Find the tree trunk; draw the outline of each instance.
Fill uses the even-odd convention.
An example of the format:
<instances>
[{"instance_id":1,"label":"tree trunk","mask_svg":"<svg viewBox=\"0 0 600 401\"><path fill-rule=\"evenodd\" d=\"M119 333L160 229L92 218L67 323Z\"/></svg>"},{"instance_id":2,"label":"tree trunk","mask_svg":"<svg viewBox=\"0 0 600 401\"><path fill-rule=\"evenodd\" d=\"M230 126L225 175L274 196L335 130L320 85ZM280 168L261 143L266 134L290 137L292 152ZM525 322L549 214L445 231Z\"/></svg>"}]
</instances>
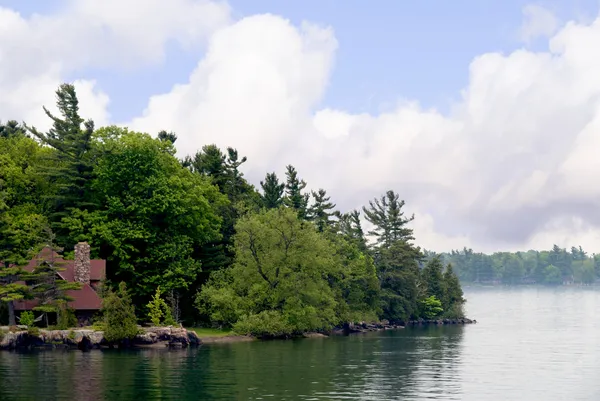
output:
<instances>
[{"instance_id":1,"label":"tree trunk","mask_svg":"<svg viewBox=\"0 0 600 401\"><path fill-rule=\"evenodd\" d=\"M13 301L8 301L8 306L9 322L9 326L15 326L16 324L16 318L15 314L14 305Z\"/></svg>"}]
</instances>

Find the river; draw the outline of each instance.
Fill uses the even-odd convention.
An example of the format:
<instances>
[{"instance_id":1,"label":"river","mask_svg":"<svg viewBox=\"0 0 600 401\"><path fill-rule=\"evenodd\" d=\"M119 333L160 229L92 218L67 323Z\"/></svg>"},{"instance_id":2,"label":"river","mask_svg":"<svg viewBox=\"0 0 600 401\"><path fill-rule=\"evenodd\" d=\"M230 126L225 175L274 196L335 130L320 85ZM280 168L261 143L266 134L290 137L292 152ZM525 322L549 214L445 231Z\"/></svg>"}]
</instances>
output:
<instances>
[{"instance_id":1,"label":"river","mask_svg":"<svg viewBox=\"0 0 600 401\"><path fill-rule=\"evenodd\" d=\"M334 338L210 345L191 350L93 351L85 354L77 351L0 352L0 400L278 400L475 400L479 401L512 400L542 401L563 400L600 400L600 289L564 288L516 288L464 289L468 300L468 315L480 323L461 327L418 328Z\"/></svg>"}]
</instances>

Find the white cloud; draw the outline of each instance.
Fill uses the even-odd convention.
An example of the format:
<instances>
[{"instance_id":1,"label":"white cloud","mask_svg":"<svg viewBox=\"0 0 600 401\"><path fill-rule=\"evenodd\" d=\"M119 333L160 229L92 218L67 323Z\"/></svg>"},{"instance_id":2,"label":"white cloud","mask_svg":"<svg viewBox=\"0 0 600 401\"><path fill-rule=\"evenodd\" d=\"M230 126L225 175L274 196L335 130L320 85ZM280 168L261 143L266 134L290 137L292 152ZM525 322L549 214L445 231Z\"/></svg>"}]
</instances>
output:
<instances>
[{"instance_id":1,"label":"white cloud","mask_svg":"<svg viewBox=\"0 0 600 401\"><path fill-rule=\"evenodd\" d=\"M236 147L249 158L246 174L256 183L268 171L283 172L284 164L293 163L312 188L325 187L342 209L356 208L392 187L407 201L407 213L416 212L414 226L419 244L438 250L465 245L484 250L526 248L537 244L546 246L545 232L553 233L564 247L585 240L591 247L600 227L600 215L592 207L599 191L592 185L600 176L600 165L592 152L600 138L597 124L600 75L600 20L588 25L569 23L549 40L550 52L516 51L507 55L488 53L475 58L470 66L470 81L450 115L443 115L434 110L424 110L415 102L400 102L393 110L376 115L349 113L328 108L315 109L326 87L337 44L331 30L307 25L297 29L281 18L269 15L246 18L216 33L210 40L209 51L185 85L175 86L171 92L152 97L144 114L129 124L131 128L155 132L158 126L176 130L180 152L188 155L208 143ZM555 27L535 21L529 34L549 34ZM571 224L574 218L589 222L587 227ZM529 14L539 19L540 10L531 8ZM545 224L554 218L557 227Z\"/></svg>"},{"instance_id":2,"label":"white cloud","mask_svg":"<svg viewBox=\"0 0 600 401\"><path fill-rule=\"evenodd\" d=\"M556 31L559 26L559 20L551 11L539 5L531 4L523 7L523 13L524 19L520 31L520 37L523 42L529 42L541 36L545 37L549 37Z\"/></svg>"},{"instance_id":3,"label":"white cloud","mask_svg":"<svg viewBox=\"0 0 600 401\"><path fill-rule=\"evenodd\" d=\"M42 105L51 106L54 102L54 92L59 84L68 76L74 76L84 67L105 68L133 68L162 61L167 43L177 43L187 49L196 50L202 45L208 35L229 22L229 8L227 4L203 0L145 1L142 8L138 1L128 0L111 1L68 0L62 9L51 15L34 14L26 19L14 11L0 7L0 106L4 118L22 120L39 127L47 126L48 121L41 109ZM94 80L79 79L77 84L84 93L80 94L83 110L89 109L95 117L106 120L107 95L92 95Z\"/></svg>"},{"instance_id":4,"label":"white cloud","mask_svg":"<svg viewBox=\"0 0 600 401\"><path fill-rule=\"evenodd\" d=\"M41 104L52 105L54 90L64 76L84 66L96 65L107 68L133 68L162 61L166 44L173 40L195 52L208 36L208 50L186 83L174 86L170 92L151 97L144 113L127 124L130 128L154 133L161 129L176 131L181 155L193 153L206 143L237 147L249 160L244 171L255 184L270 170L283 175L284 165L293 163L312 188L324 187L342 210L359 207L388 189L395 189L406 201L406 213L416 212L415 229L418 244L436 250L472 246L475 250L524 249L555 243L598 248L600 237L599 189L594 185L600 176L600 165L594 151L600 144L600 19L588 24L571 22L560 28L550 14L536 7L525 9L527 38L550 34L548 52L516 51L509 54L488 53L475 57L469 68L469 84L464 88L451 113L445 115L410 101L399 101L395 107L379 114L354 114L331 108L318 108L333 69L337 44L333 30L306 23L299 27L274 15L258 15L228 24L229 8L224 4L201 1L179 0L167 7L164 2L151 1L141 10L132 2L105 2L100 10L96 1L71 1L58 15L24 18L0 7L0 109L8 116L36 124L43 119ZM90 80L77 81L83 116L92 116L99 125L110 119L106 111L109 98Z\"/></svg>"}]
</instances>

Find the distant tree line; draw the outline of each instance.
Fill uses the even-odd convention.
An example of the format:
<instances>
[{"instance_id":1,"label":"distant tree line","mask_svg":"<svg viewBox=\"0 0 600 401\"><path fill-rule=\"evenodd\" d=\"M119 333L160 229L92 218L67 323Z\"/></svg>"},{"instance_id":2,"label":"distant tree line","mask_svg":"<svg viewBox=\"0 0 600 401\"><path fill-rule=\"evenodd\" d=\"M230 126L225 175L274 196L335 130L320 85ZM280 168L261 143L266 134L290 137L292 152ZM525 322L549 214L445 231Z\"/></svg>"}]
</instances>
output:
<instances>
[{"instance_id":1,"label":"distant tree line","mask_svg":"<svg viewBox=\"0 0 600 401\"><path fill-rule=\"evenodd\" d=\"M497 252L492 254L476 253L472 249L454 250L448 253L437 253L425 250L426 259L430 259L436 257L440 258L446 263L451 263L461 281L468 283L499 283L512 285L525 284L540 284L551 285L574 284L591 284L596 282L600 276L600 255L587 253L580 247L571 247L570 251L555 244L552 249L544 251L530 250L526 252Z\"/></svg>"},{"instance_id":2,"label":"distant tree line","mask_svg":"<svg viewBox=\"0 0 600 401\"><path fill-rule=\"evenodd\" d=\"M178 320L190 325L215 325L233 327L239 332L260 335L289 335L311 330L325 330L342 323L385 319L396 322L419 318L462 317L464 300L458 279L451 267L436 257L425 263L425 254L415 245L409 217L403 214L404 203L392 189L360 209L341 213L323 188L312 192L293 165L286 166L284 179L269 171L258 189L247 181L242 171L247 160L233 147L222 149L210 143L194 154L179 160L175 155L176 133L157 129L156 137L114 126L96 128L93 121L82 119L74 86L65 83L56 90L58 116L44 109L53 126L46 132L12 120L0 125L0 298L6 311L15 300L38 297L27 285L18 287L15 283L23 281L25 273L21 268L46 241L44 233L50 233L57 246L65 250L65 257L72 257L74 245L81 240L91 244L92 257L107 260L106 296L113 321L131 320L132 309L115 309L114 305L131 303L139 320ZM375 227L368 234L362 230L363 217Z\"/></svg>"}]
</instances>

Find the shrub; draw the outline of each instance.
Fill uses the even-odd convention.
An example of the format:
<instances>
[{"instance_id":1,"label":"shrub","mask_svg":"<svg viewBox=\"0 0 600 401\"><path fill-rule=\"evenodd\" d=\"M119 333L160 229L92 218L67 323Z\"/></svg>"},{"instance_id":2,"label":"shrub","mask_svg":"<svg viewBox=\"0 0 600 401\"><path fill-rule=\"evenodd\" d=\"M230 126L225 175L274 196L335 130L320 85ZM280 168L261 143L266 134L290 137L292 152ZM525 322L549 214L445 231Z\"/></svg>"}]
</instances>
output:
<instances>
[{"instance_id":1,"label":"shrub","mask_svg":"<svg viewBox=\"0 0 600 401\"><path fill-rule=\"evenodd\" d=\"M442 304L440 300L435 296L433 295L427 298L426 298L421 301L422 313L423 316L428 319L433 319L441 315L443 311Z\"/></svg>"},{"instance_id":2,"label":"shrub","mask_svg":"<svg viewBox=\"0 0 600 401\"><path fill-rule=\"evenodd\" d=\"M57 326L56 324L57 329L61 330L65 330L69 328L76 327L78 324L78 322L73 309L65 307L61 307L58 312L57 321Z\"/></svg>"},{"instance_id":3,"label":"shrub","mask_svg":"<svg viewBox=\"0 0 600 401\"><path fill-rule=\"evenodd\" d=\"M74 340L75 338L75 332L71 330L70 332L69 330L68 337L69 339Z\"/></svg>"},{"instance_id":4,"label":"shrub","mask_svg":"<svg viewBox=\"0 0 600 401\"><path fill-rule=\"evenodd\" d=\"M233 327L233 331L239 334L250 335L258 337L281 337L290 336L295 333L293 329L280 312L271 310L269 311L263 311L258 314L247 316L243 316Z\"/></svg>"},{"instance_id":5,"label":"shrub","mask_svg":"<svg viewBox=\"0 0 600 401\"><path fill-rule=\"evenodd\" d=\"M25 311L20 314L20 324L23 325L30 327L34 325L35 323L35 317L33 312L31 311Z\"/></svg>"},{"instance_id":6,"label":"shrub","mask_svg":"<svg viewBox=\"0 0 600 401\"><path fill-rule=\"evenodd\" d=\"M148 317L154 326L158 326L162 324L167 325L172 325L172 326L177 324L173 318L171 310L165 301L161 297L161 292L160 287L157 287L155 294L152 299L147 305L149 310Z\"/></svg>"},{"instance_id":7,"label":"shrub","mask_svg":"<svg viewBox=\"0 0 600 401\"><path fill-rule=\"evenodd\" d=\"M40 335L40 331L38 327L32 326L33 327L29 327L27 331L30 336L34 336L37 337Z\"/></svg>"},{"instance_id":8,"label":"shrub","mask_svg":"<svg viewBox=\"0 0 600 401\"><path fill-rule=\"evenodd\" d=\"M117 291L108 290L103 301L104 329L104 338L110 343L133 339L139 332L136 319L134 306L126 288L126 284L121 281Z\"/></svg>"}]
</instances>

